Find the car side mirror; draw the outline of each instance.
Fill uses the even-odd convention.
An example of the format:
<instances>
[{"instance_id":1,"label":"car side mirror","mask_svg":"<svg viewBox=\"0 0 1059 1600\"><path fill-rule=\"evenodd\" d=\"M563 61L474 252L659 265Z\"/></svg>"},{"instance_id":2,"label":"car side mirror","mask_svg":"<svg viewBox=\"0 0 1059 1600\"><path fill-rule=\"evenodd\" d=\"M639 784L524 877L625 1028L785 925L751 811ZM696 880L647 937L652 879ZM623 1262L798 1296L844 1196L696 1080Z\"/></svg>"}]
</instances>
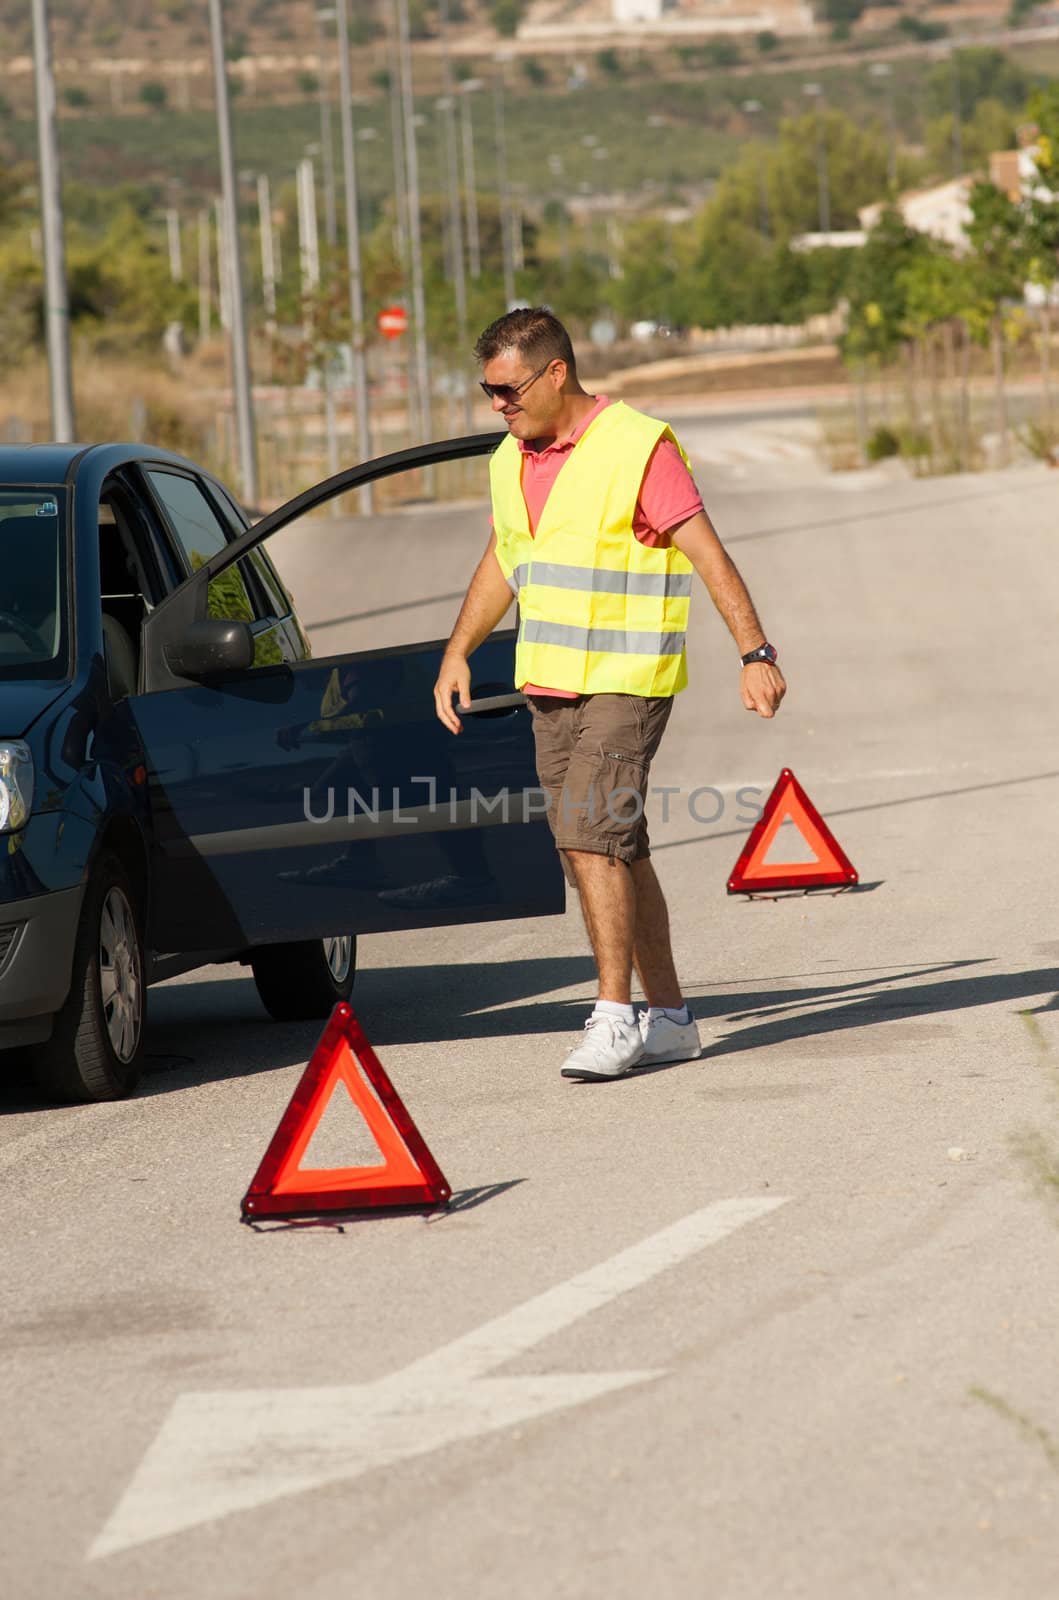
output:
<instances>
[{"instance_id":1,"label":"car side mirror","mask_svg":"<svg viewBox=\"0 0 1059 1600\"><path fill-rule=\"evenodd\" d=\"M222 673L244 671L252 665L254 657L254 641L248 625L243 621L221 618L204 618L191 623L179 637L165 645L165 656L168 667L177 676L195 681L203 680Z\"/></svg>"}]
</instances>

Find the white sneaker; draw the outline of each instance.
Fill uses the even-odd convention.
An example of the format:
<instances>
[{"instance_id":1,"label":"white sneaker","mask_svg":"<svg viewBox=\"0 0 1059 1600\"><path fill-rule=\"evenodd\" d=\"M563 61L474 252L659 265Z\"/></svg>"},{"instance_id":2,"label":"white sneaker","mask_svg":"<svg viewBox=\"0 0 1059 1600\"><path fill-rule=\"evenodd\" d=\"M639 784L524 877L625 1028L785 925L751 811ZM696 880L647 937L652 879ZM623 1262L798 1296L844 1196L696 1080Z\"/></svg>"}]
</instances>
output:
<instances>
[{"instance_id":1,"label":"white sneaker","mask_svg":"<svg viewBox=\"0 0 1059 1600\"><path fill-rule=\"evenodd\" d=\"M611 1015L594 1013L586 1020L584 1038L570 1053L561 1069L561 1075L568 1078L590 1081L605 1081L620 1077L640 1060L644 1050L639 1026Z\"/></svg>"},{"instance_id":2,"label":"white sneaker","mask_svg":"<svg viewBox=\"0 0 1059 1600\"><path fill-rule=\"evenodd\" d=\"M647 1010L639 1012L639 1029L643 1047L639 1065L658 1064L697 1059L701 1055L702 1047L696 1022L692 1017L687 1024L680 1024L667 1017L650 1018Z\"/></svg>"}]
</instances>

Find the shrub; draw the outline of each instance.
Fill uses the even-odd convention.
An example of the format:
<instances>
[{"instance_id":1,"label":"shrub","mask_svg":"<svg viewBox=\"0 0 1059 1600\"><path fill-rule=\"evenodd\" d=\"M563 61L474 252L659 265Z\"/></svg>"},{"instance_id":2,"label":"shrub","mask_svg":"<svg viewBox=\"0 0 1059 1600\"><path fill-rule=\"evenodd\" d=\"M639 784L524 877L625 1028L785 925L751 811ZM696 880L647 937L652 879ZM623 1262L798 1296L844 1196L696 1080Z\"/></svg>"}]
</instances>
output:
<instances>
[{"instance_id":1,"label":"shrub","mask_svg":"<svg viewBox=\"0 0 1059 1600\"><path fill-rule=\"evenodd\" d=\"M623 70L621 59L617 50L612 47L606 47L598 52L595 58L597 66L601 72L608 76L616 78L622 76Z\"/></svg>"},{"instance_id":2,"label":"shrub","mask_svg":"<svg viewBox=\"0 0 1059 1600\"><path fill-rule=\"evenodd\" d=\"M766 55L778 49L780 41L776 33L771 30L763 30L756 35L756 46L759 52Z\"/></svg>"},{"instance_id":3,"label":"shrub","mask_svg":"<svg viewBox=\"0 0 1059 1600\"><path fill-rule=\"evenodd\" d=\"M715 40L707 43L704 50L704 57L709 66L722 69L737 65L741 59L741 54L737 45L729 40Z\"/></svg>"},{"instance_id":4,"label":"shrub","mask_svg":"<svg viewBox=\"0 0 1059 1600\"><path fill-rule=\"evenodd\" d=\"M83 109L91 106L92 102L90 95L80 85L70 85L63 89L62 96L64 103L72 109Z\"/></svg>"},{"instance_id":5,"label":"shrub","mask_svg":"<svg viewBox=\"0 0 1059 1600\"><path fill-rule=\"evenodd\" d=\"M898 30L913 40L927 42L947 36L949 30L944 24L932 23L912 14L906 13L899 18L897 25Z\"/></svg>"},{"instance_id":6,"label":"shrub","mask_svg":"<svg viewBox=\"0 0 1059 1600\"><path fill-rule=\"evenodd\" d=\"M317 93L319 86L319 79L314 73L302 71L298 75L297 81L300 92L307 97L311 97Z\"/></svg>"},{"instance_id":7,"label":"shrub","mask_svg":"<svg viewBox=\"0 0 1059 1600\"><path fill-rule=\"evenodd\" d=\"M546 68L536 57L530 56L523 58L521 63L522 71L529 83L536 87L543 86L549 82L549 75Z\"/></svg>"},{"instance_id":8,"label":"shrub","mask_svg":"<svg viewBox=\"0 0 1059 1600\"><path fill-rule=\"evenodd\" d=\"M905 458L920 459L930 455L930 442L926 434L913 428L904 428L899 435L899 454Z\"/></svg>"},{"instance_id":9,"label":"shrub","mask_svg":"<svg viewBox=\"0 0 1059 1600\"><path fill-rule=\"evenodd\" d=\"M901 442L893 430L884 425L879 425L869 437L865 447L867 458L872 463L891 457L897 456L901 451Z\"/></svg>"},{"instance_id":10,"label":"shrub","mask_svg":"<svg viewBox=\"0 0 1059 1600\"><path fill-rule=\"evenodd\" d=\"M139 87L139 98L143 104L153 109L161 109L166 105L168 96L166 88L162 83L155 81L146 81Z\"/></svg>"}]
</instances>

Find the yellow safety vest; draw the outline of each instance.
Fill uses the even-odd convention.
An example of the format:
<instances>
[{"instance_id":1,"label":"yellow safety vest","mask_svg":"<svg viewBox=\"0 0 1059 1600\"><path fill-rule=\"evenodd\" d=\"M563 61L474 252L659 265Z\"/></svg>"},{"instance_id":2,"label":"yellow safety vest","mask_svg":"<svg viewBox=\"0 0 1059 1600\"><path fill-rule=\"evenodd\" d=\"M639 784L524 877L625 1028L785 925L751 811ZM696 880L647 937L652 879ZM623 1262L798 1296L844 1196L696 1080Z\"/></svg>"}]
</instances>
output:
<instances>
[{"instance_id":1,"label":"yellow safety vest","mask_svg":"<svg viewBox=\"0 0 1059 1600\"><path fill-rule=\"evenodd\" d=\"M530 683L581 694L614 693L658 697L672 696L687 685L685 639L690 603L692 564L677 548L647 547L634 536L633 519L643 477L653 450L663 437L675 442L686 464L688 458L667 425L617 401L604 409L575 444L550 491L534 538L521 485L521 455L515 437L508 435L491 458L491 493L498 562L518 599L520 615L515 670L517 687Z\"/></svg>"}]
</instances>

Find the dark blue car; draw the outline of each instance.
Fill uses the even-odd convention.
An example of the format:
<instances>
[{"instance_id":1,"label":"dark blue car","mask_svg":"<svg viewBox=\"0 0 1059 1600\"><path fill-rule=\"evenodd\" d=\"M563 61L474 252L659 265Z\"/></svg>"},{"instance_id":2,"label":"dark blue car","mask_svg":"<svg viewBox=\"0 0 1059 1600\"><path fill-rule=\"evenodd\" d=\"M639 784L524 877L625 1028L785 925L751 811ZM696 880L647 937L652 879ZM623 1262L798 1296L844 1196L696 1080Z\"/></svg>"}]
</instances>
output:
<instances>
[{"instance_id":1,"label":"dark blue car","mask_svg":"<svg viewBox=\"0 0 1059 1600\"><path fill-rule=\"evenodd\" d=\"M18 1049L48 1094L60 1099L101 1100L129 1094L141 1068L148 984L207 963L240 960L250 964L262 1001L276 1019L321 1017L352 990L358 933L555 913L563 907L562 877L536 792L528 710L513 689L513 632L494 634L475 656L475 706L457 740L436 722L432 692L443 644L429 643L314 659L284 584L265 548L268 537L332 496L411 467L487 454L498 441L492 434L399 453L343 472L250 527L234 498L216 479L183 458L135 444L0 448L0 1049Z\"/></svg>"}]
</instances>

